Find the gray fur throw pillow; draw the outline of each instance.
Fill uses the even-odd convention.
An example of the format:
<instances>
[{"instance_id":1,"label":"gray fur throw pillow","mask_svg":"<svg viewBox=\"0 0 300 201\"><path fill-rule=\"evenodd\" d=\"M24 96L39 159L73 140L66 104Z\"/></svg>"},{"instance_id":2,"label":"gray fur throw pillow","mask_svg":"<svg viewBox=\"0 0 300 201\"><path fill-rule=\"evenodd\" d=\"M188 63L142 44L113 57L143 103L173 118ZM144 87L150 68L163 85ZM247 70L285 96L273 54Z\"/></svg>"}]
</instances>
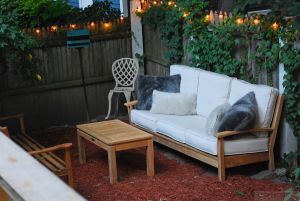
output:
<instances>
[{"instance_id":1,"label":"gray fur throw pillow","mask_svg":"<svg viewBox=\"0 0 300 201\"><path fill-rule=\"evenodd\" d=\"M138 79L137 80L137 94L138 102L136 108L138 110L150 110L152 105L152 96L153 90L156 90L166 92L180 92L180 89L181 77L178 73L178 75L169 76L165 77L157 76L139 75Z\"/></svg>"},{"instance_id":2,"label":"gray fur throw pillow","mask_svg":"<svg viewBox=\"0 0 300 201\"><path fill-rule=\"evenodd\" d=\"M229 108L225 113L221 121L220 125L218 129L218 132L226 131L239 130L245 130L250 129L255 127L257 121L258 115L258 108L257 103L254 92L250 92L240 99Z\"/></svg>"}]
</instances>

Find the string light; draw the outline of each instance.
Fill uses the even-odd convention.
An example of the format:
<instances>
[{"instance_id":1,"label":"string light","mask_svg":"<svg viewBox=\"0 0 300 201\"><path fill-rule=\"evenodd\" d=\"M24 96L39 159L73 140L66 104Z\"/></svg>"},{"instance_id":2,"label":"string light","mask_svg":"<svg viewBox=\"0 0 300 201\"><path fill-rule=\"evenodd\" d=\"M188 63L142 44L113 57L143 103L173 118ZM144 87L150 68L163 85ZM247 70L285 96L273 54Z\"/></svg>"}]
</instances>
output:
<instances>
[{"instance_id":1,"label":"string light","mask_svg":"<svg viewBox=\"0 0 300 201\"><path fill-rule=\"evenodd\" d=\"M70 25L71 29L75 29L76 28L76 24L72 24Z\"/></svg>"},{"instance_id":2,"label":"string light","mask_svg":"<svg viewBox=\"0 0 300 201\"><path fill-rule=\"evenodd\" d=\"M153 5L157 5L157 1L153 1L153 3L152 1Z\"/></svg>"},{"instance_id":3,"label":"string light","mask_svg":"<svg viewBox=\"0 0 300 201\"><path fill-rule=\"evenodd\" d=\"M122 21L124 20L124 16L122 14L120 17L121 22Z\"/></svg>"},{"instance_id":4,"label":"string light","mask_svg":"<svg viewBox=\"0 0 300 201\"><path fill-rule=\"evenodd\" d=\"M257 19L254 19L253 23L255 24L253 25L258 25L260 22L260 20L256 18Z\"/></svg>"},{"instance_id":5,"label":"string light","mask_svg":"<svg viewBox=\"0 0 300 201\"><path fill-rule=\"evenodd\" d=\"M205 17L205 21L208 22L210 21L210 15L208 13Z\"/></svg>"},{"instance_id":6,"label":"string light","mask_svg":"<svg viewBox=\"0 0 300 201\"><path fill-rule=\"evenodd\" d=\"M41 30L38 28L34 31L38 34L40 34Z\"/></svg>"},{"instance_id":7,"label":"string light","mask_svg":"<svg viewBox=\"0 0 300 201\"><path fill-rule=\"evenodd\" d=\"M275 22L270 26L275 30L277 30L279 26L277 22Z\"/></svg>"},{"instance_id":8,"label":"string light","mask_svg":"<svg viewBox=\"0 0 300 201\"><path fill-rule=\"evenodd\" d=\"M218 18L222 20L224 17L224 16L221 12L218 17L220 17Z\"/></svg>"},{"instance_id":9,"label":"string light","mask_svg":"<svg viewBox=\"0 0 300 201\"><path fill-rule=\"evenodd\" d=\"M141 7L137 7L136 10L137 13L142 13L142 11Z\"/></svg>"},{"instance_id":10,"label":"string light","mask_svg":"<svg viewBox=\"0 0 300 201\"><path fill-rule=\"evenodd\" d=\"M145 1L143 0L141 0L141 3L145 3Z\"/></svg>"},{"instance_id":11,"label":"string light","mask_svg":"<svg viewBox=\"0 0 300 201\"><path fill-rule=\"evenodd\" d=\"M184 12L183 15L184 18L186 18L189 14L190 13Z\"/></svg>"},{"instance_id":12,"label":"string light","mask_svg":"<svg viewBox=\"0 0 300 201\"><path fill-rule=\"evenodd\" d=\"M91 22L90 25L91 27L95 27L95 22Z\"/></svg>"},{"instance_id":13,"label":"string light","mask_svg":"<svg viewBox=\"0 0 300 201\"><path fill-rule=\"evenodd\" d=\"M111 24L109 22L105 22L107 23L104 23L104 27L107 29L110 28Z\"/></svg>"},{"instance_id":14,"label":"string light","mask_svg":"<svg viewBox=\"0 0 300 201\"><path fill-rule=\"evenodd\" d=\"M173 1L168 1L168 6L171 6L175 3Z\"/></svg>"},{"instance_id":15,"label":"string light","mask_svg":"<svg viewBox=\"0 0 300 201\"><path fill-rule=\"evenodd\" d=\"M236 23L240 25L241 24L243 24L243 19L239 18L237 18Z\"/></svg>"},{"instance_id":16,"label":"string light","mask_svg":"<svg viewBox=\"0 0 300 201\"><path fill-rule=\"evenodd\" d=\"M53 26L52 25L50 29L52 32L56 32L58 30L58 26L54 25Z\"/></svg>"}]
</instances>

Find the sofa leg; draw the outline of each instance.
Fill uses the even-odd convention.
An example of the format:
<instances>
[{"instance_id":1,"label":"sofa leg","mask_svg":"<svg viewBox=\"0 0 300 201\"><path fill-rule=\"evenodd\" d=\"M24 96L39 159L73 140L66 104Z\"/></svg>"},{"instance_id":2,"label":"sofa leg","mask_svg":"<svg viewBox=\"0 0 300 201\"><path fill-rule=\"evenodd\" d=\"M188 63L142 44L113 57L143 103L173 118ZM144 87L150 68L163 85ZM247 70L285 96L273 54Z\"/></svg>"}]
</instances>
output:
<instances>
[{"instance_id":1,"label":"sofa leg","mask_svg":"<svg viewBox=\"0 0 300 201\"><path fill-rule=\"evenodd\" d=\"M225 170L224 153L224 144L223 137L222 139L218 139L217 143L218 149L218 177L220 182L224 181L225 179Z\"/></svg>"},{"instance_id":2,"label":"sofa leg","mask_svg":"<svg viewBox=\"0 0 300 201\"><path fill-rule=\"evenodd\" d=\"M274 171L275 170L275 166L274 157L273 153L269 153L269 159L268 168L270 171Z\"/></svg>"},{"instance_id":3,"label":"sofa leg","mask_svg":"<svg viewBox=\"0 0 300 201\"><path fill-rule=\"evenodd\" d=\"M218 166L218 177L220 182L225 181L225 175L226 177L225 172L225 168L220 166L219 168Z\"/></svg>"}]
</instances>

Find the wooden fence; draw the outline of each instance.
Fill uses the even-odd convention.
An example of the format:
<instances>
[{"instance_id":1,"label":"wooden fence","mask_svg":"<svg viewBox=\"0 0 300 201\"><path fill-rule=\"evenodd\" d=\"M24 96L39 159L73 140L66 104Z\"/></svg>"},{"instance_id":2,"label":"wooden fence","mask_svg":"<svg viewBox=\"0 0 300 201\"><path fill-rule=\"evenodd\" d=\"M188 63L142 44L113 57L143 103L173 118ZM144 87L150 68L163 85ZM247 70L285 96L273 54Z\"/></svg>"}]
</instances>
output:
<instances>
[{"instance_id":1,"label":"wooden fence","mask_svg":"<svg viewBox=\"0 0 300 201\"><path fill-rule=\"evenodd\" d=\"M0 77L0 116L18 113L25 113L25 121L29 130L33 130L56 126L71 124L72 125L86 120L84 99L82 83L80 73L78 49L68 49L66 45L66 41L61 40L49 46L34 51L42 62L40 68L42 77L42 81L37 83L25 82L18 76L10 74ZM131 48L131 35L128 31L100 34L94 34L91 39L92 45L82 50L83 58L84 73L86 78L88 99L90 110L90 115L92 119L99 118L103 118L107 111L108 102L107 97L109 90L114 87L114 81L111 72L111 66L114 60L123 57L132 57Z\"/></svg>"}]
</instances>

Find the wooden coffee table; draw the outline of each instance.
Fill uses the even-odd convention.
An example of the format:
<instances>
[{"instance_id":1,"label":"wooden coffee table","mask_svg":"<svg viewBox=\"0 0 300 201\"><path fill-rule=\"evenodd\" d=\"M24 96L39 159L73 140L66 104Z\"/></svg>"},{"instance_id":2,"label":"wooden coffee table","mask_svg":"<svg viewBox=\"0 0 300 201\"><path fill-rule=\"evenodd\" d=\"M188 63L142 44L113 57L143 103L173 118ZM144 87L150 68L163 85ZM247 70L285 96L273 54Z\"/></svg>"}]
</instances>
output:
<instances>
[{"instance_id":1,"label":"wooden coffee table","mask_svg":"<svg viewBox=\"0 0 300 201\"><path fill-rule=\"evenodd\" d=\"M110 179L110 183L113 184L117 182L117 171L116 156L116 152L119 151L143 147L147 147L147 161L146 159L147 167L147 176L154 176L154 159L153 140L153 136L141 130L119 120L110 120L107 121L77 125L78 146L79 152L79 157L80 163L85 163L86 161L85 145L83 139L89 141L106 150L108 154L109 172Z\"/></svg>"}]
</instances>

